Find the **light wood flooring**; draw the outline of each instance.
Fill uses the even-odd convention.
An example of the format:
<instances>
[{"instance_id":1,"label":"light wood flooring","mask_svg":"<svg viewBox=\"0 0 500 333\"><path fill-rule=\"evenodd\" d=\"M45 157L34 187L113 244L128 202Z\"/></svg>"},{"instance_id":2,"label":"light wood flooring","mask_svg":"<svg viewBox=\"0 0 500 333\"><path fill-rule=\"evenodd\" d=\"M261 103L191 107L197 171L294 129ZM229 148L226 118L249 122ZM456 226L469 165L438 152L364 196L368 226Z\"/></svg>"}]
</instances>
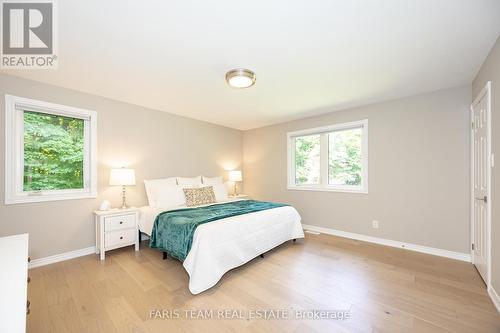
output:
<instances>
[{"instance_id":1,"label":"light wood flooring","mask_svg":"<svg viewBox=\"0 0 500 333\"><path fill-rule=\"evenodd\" d=\"M215 287L198 295L192 295L188 290L188 276L180 262L172 259L163 260L160 252L148 248L146 241L141 244L141 251L137 253L130 247L108 252L105 261L100 261L97 255L91 255L30 270L31 280L28 292L31 308L27 326L30 333L59 332L65 333L79 332L349 332L500 332L500 317L486 292L484 284L471 264L414 252L325 235L306 234L306 239L286 243L266 254L265 258L258 258L226 274ZM298 309L339 310L350 310L350 320L336 320L190 319L156 319L149 316L153 309L175 310L193 309L204 310L235 310L248 315L250 310L285 309L289 314Z\"/></svg>"}]
</instances>

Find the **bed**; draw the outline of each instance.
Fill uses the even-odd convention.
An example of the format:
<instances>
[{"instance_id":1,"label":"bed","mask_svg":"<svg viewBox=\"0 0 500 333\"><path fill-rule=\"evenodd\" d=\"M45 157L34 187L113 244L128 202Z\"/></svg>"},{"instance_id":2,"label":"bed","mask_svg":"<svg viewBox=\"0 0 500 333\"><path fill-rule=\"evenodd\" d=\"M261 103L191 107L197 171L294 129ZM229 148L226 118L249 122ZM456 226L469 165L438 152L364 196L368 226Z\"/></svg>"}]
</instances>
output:
<instances>
[{"instance_id":1,"label":"bed","mask_svg":"<svg viewBox=\"0 0 500 333\"><path fill-rule=\"evenodd\" d=\"M189 275L189 289L192 294L198 294L216 285L223 275L230 270L239 266L287 241L304 237L300 216L294 207L286 205L276 205L248 200L245 204L238 200L225 200L212 204L191 208L184 206L160 207L148 206L140 208L140 214L139 225L140 231L152 237L151 243L158 244L165 244L157 241L157 232L153 233L155 226L155 220L158 227L160 216L166 212L179 216L183 214L183 209L187 213L199 213L201 209L209 210L231 208L233 213L238 209L251 205L266 206L266 209L246 213L246 212L200 224L195 227L191 243L185 257L176 253L175 257L183 261L183 265Z\"/></svg>"}]
</instances>

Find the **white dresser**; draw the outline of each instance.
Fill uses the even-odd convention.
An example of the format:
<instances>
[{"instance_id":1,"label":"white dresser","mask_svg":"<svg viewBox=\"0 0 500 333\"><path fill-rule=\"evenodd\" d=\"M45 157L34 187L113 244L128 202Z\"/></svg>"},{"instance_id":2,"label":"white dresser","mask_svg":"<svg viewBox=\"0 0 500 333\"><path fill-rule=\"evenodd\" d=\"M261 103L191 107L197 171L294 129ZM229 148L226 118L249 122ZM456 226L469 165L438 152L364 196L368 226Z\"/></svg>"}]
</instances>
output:
<instances>
[{"instance_id":1,"label":"white dresser","mask_svg":"<svg viewBox=\"0 0 500 333\"><path fill-rule=\"evenodd\" d=\"M29 311L29 303L27 299L28 267L28 234L21 234L12 236L0 238L0 332L18 333L26 331L26 316Z\"/></svg>"},{"instance_id":2,"label":"white dresser","mask_svg":"<svg viewBox=\"0 0 500 333\"><path fill-rule=\"evenodd\" d=\"M100 253L100 259L104 260L106 251L131 245L135 245L135 250L139 251L138 222L138 209L132 208L125 209L114 209L107 211L95 211L96 241L96 249L97 253Z\"/></svg>"}]
</instances>

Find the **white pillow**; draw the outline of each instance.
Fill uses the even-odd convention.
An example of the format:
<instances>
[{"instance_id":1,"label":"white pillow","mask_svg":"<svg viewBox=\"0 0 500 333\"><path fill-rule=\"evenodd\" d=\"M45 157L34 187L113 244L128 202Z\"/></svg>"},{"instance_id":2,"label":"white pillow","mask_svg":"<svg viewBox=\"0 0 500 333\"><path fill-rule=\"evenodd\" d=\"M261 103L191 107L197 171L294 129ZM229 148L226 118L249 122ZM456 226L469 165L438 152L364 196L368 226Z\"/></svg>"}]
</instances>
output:
<instances>
[{"instance_id":1,"label":"white pillow","mask_svg":"<svg viewBox=\"0 0 500 333\"><path fill-rule=\"evenodd\" d=\"M203 176L202 178L204 186L205 185L210 185L223 184L223 180L222 177L207 177Z\"/></svg>"},{"instance_id":2,"label":"white pillow","mask_svg":"<svg viewBox=\"0 0 500 333\"><path fill-rule=\"evenodd\" d=\"M225 184L224 183L220 183L220 184L209 185L213 187L213 189L217 203L218 202L228 201L228 190Z\"/></svg>"},{"instance_id":3,"label":"white pillow","mask_svg":"<svg viewBox=\"0 0 500 333\"><path fill-rule=\"evenodd\" d=\"M172 186L166 186L159 189L158 193L156 198L155 207L169 208L170 207L182 206L186 204L186 199L184 194L183 187L179 185Z\"/></svg>"},{"instance_id":4,"label":"white pillow","mask_svg":"<svg viewBox=\"0 0 500 333\"><path fill-rule=\"evenodd\" d=\"M196 177L190 178L177 177L177 181L178 185L180 185L185 188L186 187L191 187L195 188L196 187L200 187L202 184L202 180L201 175Z\"/></svg>"},{"instance_id":5,"label":"white pillow","mask_svg":"<svg viewBox=\"0 0 500 333\"><path fill-rule=\"evenodd\" d=\"M177 183L175 176L170 178L157 179L149 180L144 180L146 192L147 194L149 206L154 207L156 207L156 199L158 195L159 191L159 189L170 186L174 186L178 184Z\"/></svg>"}]
</instances>

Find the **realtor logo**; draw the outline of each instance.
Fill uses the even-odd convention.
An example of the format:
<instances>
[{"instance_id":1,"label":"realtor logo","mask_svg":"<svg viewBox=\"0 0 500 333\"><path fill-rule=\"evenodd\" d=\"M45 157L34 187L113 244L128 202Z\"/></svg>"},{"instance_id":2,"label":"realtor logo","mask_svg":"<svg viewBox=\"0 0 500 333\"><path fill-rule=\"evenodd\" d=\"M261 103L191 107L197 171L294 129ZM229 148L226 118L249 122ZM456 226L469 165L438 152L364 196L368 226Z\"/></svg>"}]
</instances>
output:
<instances>
[{"instance_id":1,"label":"realtor logo","mask_svg":"<svg viewBox=\"0 0 500 333\"><path fill-rule=\"evenodd\" d=\"M6 69L24 69L47 68L56 68L57 64L56 46L55 39L56 33L55 0L46 0L31 2L17 0L5 0L1 2L2 34L2 41L1 68Z\"/></svg>"}]
</instances>

